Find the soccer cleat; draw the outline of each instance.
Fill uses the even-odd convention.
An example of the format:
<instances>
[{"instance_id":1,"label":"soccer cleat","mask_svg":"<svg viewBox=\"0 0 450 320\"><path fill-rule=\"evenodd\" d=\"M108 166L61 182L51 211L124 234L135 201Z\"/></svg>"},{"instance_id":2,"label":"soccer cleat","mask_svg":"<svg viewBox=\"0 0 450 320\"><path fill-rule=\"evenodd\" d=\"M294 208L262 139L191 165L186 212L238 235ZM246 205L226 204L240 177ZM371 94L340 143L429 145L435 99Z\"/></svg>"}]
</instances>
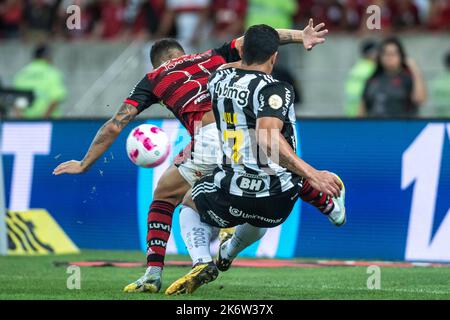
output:
<instances>
[{"instance_id":1,"label":"soccer cleat","mask_svg":"<svg viewBox=\"0 0 450 320\"><path fill-rule=\"evenodd\" d=\"M328 218L330 222L336 226L341 226L345 224L346 220L345 196L345 188L344 184L338 175L336 175L336 176L342 184L342 188L340 196L337 198L332 198L333 204L334 202L334 207L332 211L328 214Z\"/></svg>"},{"instance_id":2,"label":"soccer cleat","mask_svg":"<svg viewBox=\"0 0 450 320\"><path fill-rule=\"evenodd\" d=\"M191 294L201 286L210 282L214 281L218 275L218 271L216 265L212 262L207 263L199 263L195 265L189 273L174 282L166 289L165 294L168 295L187 294Z\"/></svg>"},{"instance_id":3,"label":"soccer cleat","mask_svg":"<svg viewBox=\"0 0 450 320\"><path fill-rule=\"evenodd\" d=\"M124 292L129 293L144 292L153 293L157 293L160 291L161 285L161 279L160 275L150 275L146 273L146 274L134 282L126 286L123 290Z\"/></svg>"},{"instance_id":4,"label":"soccer cleat","mask_svg":"<svg viewBox=\"0 0 450 320\"><path fill-rule=\"evenodd\" d=\"M221 253L226 242L230 240L233 234L223 231L225 232L221 232L220 237L220 242L216 263L217 268L222 272L223 272L227 271L230 267L233 261L233 259L227 259L223 258Z\"/></svg>"},{"instance_id":5,"label":"soccer cleat","mask_svg":"<svg viewBox=\"0 0 450 320\"><path fill-rule=\"evenodd\" d=\"M223 238L228 236L230 234L234 234L236 228L234 227L229 227L231 228L226 228L220 229L219 236L220 243L224 242L223 241Z\"/></svg>"}]
</instances>

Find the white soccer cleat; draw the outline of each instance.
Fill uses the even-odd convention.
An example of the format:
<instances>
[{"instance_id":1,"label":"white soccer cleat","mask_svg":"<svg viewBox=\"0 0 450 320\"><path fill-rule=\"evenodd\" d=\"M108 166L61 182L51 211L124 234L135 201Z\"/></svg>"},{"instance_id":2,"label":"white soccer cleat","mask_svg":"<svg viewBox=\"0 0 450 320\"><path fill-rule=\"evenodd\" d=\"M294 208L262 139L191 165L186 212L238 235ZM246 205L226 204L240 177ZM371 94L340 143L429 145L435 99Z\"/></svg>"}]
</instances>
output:
<instances>
[{"instance_id":1,"label":"white soccer cleat","mask_svg":"<svg viewBox=\"0 0 450 320\"><path fill-rule=\"evenodd\" d=\"M344 184L338 175L335 174L336 176L340 181L342 185L341 195L337 198L333 197L332 200L334 204L334 207L332 211L328 214L328 218L330 222L336 226L341 226L345 224L346 220L345 196L345 188Z\"/></svg>"}]
</instances>

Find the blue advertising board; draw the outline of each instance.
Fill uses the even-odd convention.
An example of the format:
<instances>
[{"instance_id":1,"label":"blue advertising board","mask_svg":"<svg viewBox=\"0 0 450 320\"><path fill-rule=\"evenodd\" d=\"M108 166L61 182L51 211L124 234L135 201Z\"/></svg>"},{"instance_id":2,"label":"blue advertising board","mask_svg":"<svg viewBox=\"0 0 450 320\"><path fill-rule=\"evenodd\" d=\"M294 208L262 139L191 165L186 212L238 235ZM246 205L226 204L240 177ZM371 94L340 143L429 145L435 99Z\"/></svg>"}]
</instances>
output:
<instances>
[{"instance_id":1,"label":"blue advertising board","mask_svg":"<svg viewBox=\"0 0 450 320\"><path fill-rule=\"evenodd\" d=\"M348 221L342 228L333 227L316 209L305 203L298 202L288 220L281 226L270 230L262 240L245 250L244 254L249 256L294 257L438 261L450 261L450 123L420 120L300 120L298 124L299 155L316 168L339 173L346 186ZM108 152L84 175L52 176L52 169L62 161L82 158L102 121L73 121L47 122L3 122L1 132L1 148L4 158L5 190L8 209L25 210L31 208L46 208L79 248L106 249L145 249L147 211L152 199L152 192L159 178L174 157L189 141L188 133L174 120L151 120L147 122L163 128L172 140L171 157L156 169L139 169L128 160L125 150L125 140L132 127L126 128ZM168 253L187 253L180 235L177 210L175 214L172 236L168 244Z\"/></svg>"}]
</instances>

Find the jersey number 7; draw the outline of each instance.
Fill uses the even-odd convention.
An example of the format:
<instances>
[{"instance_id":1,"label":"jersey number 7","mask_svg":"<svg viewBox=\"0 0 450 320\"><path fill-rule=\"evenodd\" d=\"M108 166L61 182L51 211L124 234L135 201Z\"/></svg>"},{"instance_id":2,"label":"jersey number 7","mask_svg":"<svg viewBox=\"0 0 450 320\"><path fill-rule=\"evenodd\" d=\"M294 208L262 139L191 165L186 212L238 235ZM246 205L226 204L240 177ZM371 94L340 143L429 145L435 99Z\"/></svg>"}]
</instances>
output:
<instances>
[{"instance_id":1,"label":"jersey number 7","mask_svg":"<svg viewBox=\"0 0 450 320\"><path fill-rule=\"evenodd\" d=\"M243 144L244 140L244 135L242 130L225 130L223 133L223 137L224 141L228 141L230 139L234 139L233 145L232 148L232 160L236 163L238 163L239 159L240 159L241 155L239 151L241 148Z\"/></svg>"}]
</instances>

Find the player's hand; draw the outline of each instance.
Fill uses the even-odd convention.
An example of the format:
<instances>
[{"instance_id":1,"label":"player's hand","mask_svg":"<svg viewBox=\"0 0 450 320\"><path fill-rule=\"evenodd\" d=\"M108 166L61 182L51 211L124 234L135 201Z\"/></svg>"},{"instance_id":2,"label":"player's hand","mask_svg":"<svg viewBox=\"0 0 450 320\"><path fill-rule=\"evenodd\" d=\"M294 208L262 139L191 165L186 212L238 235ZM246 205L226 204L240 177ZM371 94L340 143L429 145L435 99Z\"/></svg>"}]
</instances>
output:
<instances>
[{"instance_id":1,"label":"player's hand","mask_svg":"<svg viewBox=\"0 0 450 320\"><path fill-rule=\"evenodd\" d=\"M308 25L302 30L303 34L303 43L304 47L308 50L310 50L315 46L318 44L321 44L325 42L325 40L324 36L328 33L327 29L322 30L326 24L322 23L321 23L314 27L313 23L313 19L310 19Z\"/></svg>"},{"instance_id":2,"label":"player's hand","mask_svg":"<svg viewBox=\"0 0 450 320\"><path fill-rule=\"evenodd\" d=\"M81 161L72 160L60 164L53 170L53 174L55 175L68 174L78 174L83 173L87 171L87 168L83 165Z\"/></svg>"},{"instance_id":3,"label":"player's hand","mask_svg":"<svg viewBox=\"0 0 450 320\"><path fill-rule=\"evenodd\" d=\"M309 182L312 187L323 193L331 195L335 197L339 197L342 187L341 183L337 176L327 171L315 171L313 175L309 178Z\"/></svg>"}]
</instances>

